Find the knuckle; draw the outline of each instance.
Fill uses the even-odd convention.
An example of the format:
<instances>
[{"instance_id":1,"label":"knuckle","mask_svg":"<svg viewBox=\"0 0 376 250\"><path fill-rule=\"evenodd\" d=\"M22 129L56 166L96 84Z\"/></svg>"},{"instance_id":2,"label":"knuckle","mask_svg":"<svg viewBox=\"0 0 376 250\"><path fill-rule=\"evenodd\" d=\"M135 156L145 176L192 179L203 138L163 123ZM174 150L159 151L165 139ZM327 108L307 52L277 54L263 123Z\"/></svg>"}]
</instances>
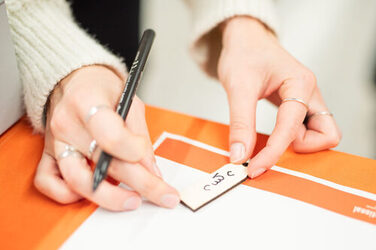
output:
<instances>
[{"instance_id":1,"label":"knuckle","mask_svg":"<svg viewBox=\"0 0 376 250\"><path fill-rule=\"evenodd\" d=\"M68 204L73 202L71 196L71 192L70 194L69 190L61 189L57 196L56 192L55 194L51 193L51 187L48 185L46 183L42 175L38 174L34 177L33 183L36 189L43 194L46 195L57 202L58 202L62 204Z\"/></svg>"},{"instance_id":2,"label":"knuckle","mask_svg":"<svg viewBox=\"0 0 376 250\"><path fill-rule=\"evenodd\" d=\"M41 174L37 174L34 178L33 183L36 189L40 192L58 202L62 204L67 204L72 202L70 198L70 193L66 190L63 189L58 195L52 193L51 186L47 184L47 183Z\"/></svg>"},{"instance_id":3,"label":"knuckle","mask_svg":"<svg viewBox=\"0 0 376 250\"><path fill-rule=\"evenodd\" d=\"M245 122L241 120L235 119L237 120L232 121L231 124L231 130L240 131L249 132L251 130L251 126Z\"/></svg>"},{"instance_id":4,"label":"knuckle","mask_svg":"<svg viewBox=\"0 0 376 250\"><path fill-rule=\"evenodd\" d=\"M61 133L65 133L68 127L67 125L66 127L67 118L66 113L63 107L59 105L54 109L50 122L50 126L52 134L55 135Z\"/></svg>"},{"instance_id":5,"label":"knuckle","mask_svg":"<svg viewBox=\"0 0 376 250\"><path fill-rule=\"evenodd\" d=\"M306 148L303 142L302 142L298 140L294 140L292 143L292 145L294 149L295 152L299 153L303 153L305 152L305 148Z\"/></svg>"},{"instance_id":6,"label":"knuckle","mask_svg":"<svg viewBox=\"0 0 376 250\"><path fill-rule=\"evenodd\" d=\"M224 83L224 87L228 93L236 92L239 87L239 81L236 79L231 79L229 80L225 80Z\"/></svg>"},{"instance_id":7,"label":"knuckle","mask_svg":"<svg viewBox=\"0 0 376 250\"><path fill-rule=\"evenodd\" d=\"M238 74L230 74L226 72L225 74L219 72L219 77L220 81L227 92L230 92L236 90L239 84L239 78Z\"/></svg>"},{"instance_id":8,"label":"knuckle","mask_svg":"<svg viewBox=\"0 0 376 250\"><path fill-rule=\"evenodd\" d=\"M328 140L329 148L333 148L337 146L339 143L341 139L341 135L339 134L334 134L330 136L329 135Z\"/></svg>"},{"instance_id":9,"label":"knuckle","mask_svg":"<svg viewBox=\"0 0 376 250\"><path fill-rule=\"evenodd\" d=\"M86 88L76 88L75 91L72 92L64 98L66 99L67 103L75 107L79 106L82 102L84 100L88 97Z\"/></svg>"},{"instance_id":10,"label":"knuckle","mask_svg":"<svg viewBox=\"0 0 376 250\"><path fill-rule=\"evenodd\" d=\"M66 190L67 191L63 191L57 196L55 198L56 201L62 204L69 204L73 202L71 198L71 194Z\"/></svg>"},{"instance_id":11,"label":"knuckle","mask_svg":"<svg viewBox=\"0 0 376 250\"><path fill-rule=\"evenodd\" d=\"M305 69L302 73L301 77L306 87L310 87L312 90L316 85L317 80L315 74L311 71L307 69Z\"/></svg>"},{"instance_id":12,"label":"knuckle","mask_svg":"<svg viewBox=\"0 0 376 250\"><path fill-rule=\"evenodd\" d=\"M43 179L40 174L36 174L34 178L33 183L37 190L38 190L43 193L45 193L45 187Z\"/></svg>"}]
</instances>

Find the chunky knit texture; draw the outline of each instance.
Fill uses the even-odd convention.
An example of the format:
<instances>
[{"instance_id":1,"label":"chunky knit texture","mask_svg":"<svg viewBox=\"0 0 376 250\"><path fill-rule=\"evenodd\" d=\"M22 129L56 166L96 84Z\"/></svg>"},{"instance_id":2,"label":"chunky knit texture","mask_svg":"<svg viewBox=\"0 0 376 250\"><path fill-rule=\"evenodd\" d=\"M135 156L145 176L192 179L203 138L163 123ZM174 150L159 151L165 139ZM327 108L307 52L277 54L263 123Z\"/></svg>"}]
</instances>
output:
<instances>
[{"instance_id":1,"label":"chunky knit texture","mask_svg":"<svg viewBox=\"0 0 376 250\"><path fill-rule=\"evenodd\" d=\"M20 73L24 89L24 100L28 116L36 131L43 132L42 118L43 110L49 95L59 81L75 70L83 66L96 64L105 65L113 69L120 75L124 75L126 69L121 59L115 56L91 37L76 24L72 16L69 5L65 0L5 0ZM217 27L219 23L236 15L248 15L257 18L266 24L270 28L275 30L275 22L272 5L272 0L186 0L192 11L193 15L192 52L193 56L200 66L211 76L217 76L216 68L221 46L221 39Z\"/></svg>"},{"instance_id":2,"label":"chunky knit texture","mask_svg":"<svg viewBox=\"0 0 376 250\"><path fill-rule=\"evenodd\" d=\"M192 11L193 27L191 46L190 50L193 57L203 70L213 77L217 78L217 65L221 49L221 35L220 30L215 28L222 22L229 18L242 15L254 17L264 23L268 28L276 33L278 28L277 23L276 16L274 12L274 5L273 0L185 0Z\"/></svg>"},{"instance_id":3,"label":"chunky knit texture","mask_svg":"<svg viewBox=\"0 0 376 250\"><path fill-rule=\"evenodd\" d=\"M59 81L75 70L83 66L97 64L105 65L113 69L120 75L124 75L126 71L125 65L123 64L121 59L115 56L92 38L75 23L71 14L69 5L63 0L8 0L6 3L11 32L15 48L19 71L24 90L24 98L27 114L33 126L37 132L43 132L42 117L43 109L49 95Z\"/></svg>"}]
</instances>

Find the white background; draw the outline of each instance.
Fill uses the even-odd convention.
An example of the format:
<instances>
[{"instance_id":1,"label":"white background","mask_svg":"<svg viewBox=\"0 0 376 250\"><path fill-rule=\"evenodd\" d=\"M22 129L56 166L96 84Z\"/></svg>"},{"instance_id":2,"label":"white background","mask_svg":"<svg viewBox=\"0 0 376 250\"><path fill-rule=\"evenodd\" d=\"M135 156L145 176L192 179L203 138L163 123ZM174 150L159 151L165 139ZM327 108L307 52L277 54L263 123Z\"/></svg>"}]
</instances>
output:
<instances>
[{"instance_id":1,"label":"white background","mask_svg":"<svg viewBox=\"0 0 376 250\"><path fill-rule=\"evenodd\" d=\"M371 82L371 75L374 65L373 61L376 55L376 0L370 0L280 0L275 2L281 26L279 33L280 40L289 51L316 74L319 84L330 110L334 113L336 119L343 133L343 138L337 150L351 153L376 159L376 95L374 86ZM142 0L142 28L153 28L157 31L157 35L139 93L142 99L147 103L186 113L224 123L228 123L228 110L226 96L220 85L215 81L206 77L198 68L189 56L188 47L190 36L190 21L189 12L182 0L178 1L164 0ZM257 128L259 132L270 133L274 125L276 109L265 101L261 101L258 107L257 120Z\"/></svg>"}]
</instances>

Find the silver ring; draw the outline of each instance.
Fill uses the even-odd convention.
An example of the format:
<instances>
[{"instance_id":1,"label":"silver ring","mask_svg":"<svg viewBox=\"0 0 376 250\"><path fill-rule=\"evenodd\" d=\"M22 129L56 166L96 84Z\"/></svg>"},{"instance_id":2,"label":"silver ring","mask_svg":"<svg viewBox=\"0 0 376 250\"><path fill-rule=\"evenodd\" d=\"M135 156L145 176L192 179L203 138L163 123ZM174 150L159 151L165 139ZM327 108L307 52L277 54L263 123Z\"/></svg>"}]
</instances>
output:
<instances>
[{"instance_id":1,"label":"silver ring","mask_svg":"<svg viewBox=\"0 0 376 250\"><path fill-rule=\"evenodd\" d=\"M90 108L88 113L85 119L85 122L88 123L88 122L92 116L94 116L100 109L104 108L108 108L112 109L109 106L105 105L100 105L96 106L93 106Z\"/></svg>"},{"instance_id":2,"label":"silver ring","mask_svg":"<svg viewBox=\"0 0 376 250\"><path fill-rule=\"evenodd\" d=\"M70 156L73 156L79 158L83 158L83 155L72 146L70 145L65 145L65 151L63 151L60 155L59 153L58 159L61 160Z\"/></svg>"},{"instance_id":3,"label":"silver ring","mask_svg":"<svg viewBox=\"0 0 376 250\"><path fill-rule=\"evenodd\" d=\"M298 98L286 98L282 100L282 103L290 101L294 101L302 104L305 106L307 110L309 109L309 105L303 100Z\"/></svg>"},{"instance_id":4,"label":"silver ring","mask_svg":"<svg viewBox=\"0 0 376 250\"><path fill-rule=\"evenodd\" d=\"M92 140L89 147L88 156L87 154L88 159L91 159L94 152L97 146L97 144L96 140Z\"/></svg>"},{"instance_id":5,"label":"silver ring","mask_svg":"<svg viewBox=\"0 0 376 250\"><path fill-rule=\"evenodd\" d=\"M313 117L314 116L320 115L324 115L333 116L333 113L326 111L319 111L321 112L316 112L307 116L307 119L309 119Z\"/></svg>"}]
</instances>

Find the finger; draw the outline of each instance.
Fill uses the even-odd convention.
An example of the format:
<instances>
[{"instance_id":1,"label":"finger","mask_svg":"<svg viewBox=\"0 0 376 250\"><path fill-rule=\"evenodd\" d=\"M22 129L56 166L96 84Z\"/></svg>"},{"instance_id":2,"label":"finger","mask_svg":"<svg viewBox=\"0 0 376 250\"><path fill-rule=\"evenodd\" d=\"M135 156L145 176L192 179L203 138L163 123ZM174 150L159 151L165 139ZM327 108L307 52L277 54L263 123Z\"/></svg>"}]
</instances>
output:
<instances>
[{"instance_id":1,"label":"finger","mask_svg":"<svg viewBox=\"0 0 376 250\"><path fill-rule=\"evenodd\" d=\"M86 124L90 133L97 142L101 149L120 159L131 162L136 162L141 160L145 155L147 147L147 139L142 136L135 135L126 128L123 120L120 116L110 109L104 108L98 111Z\"/></svg>"},{"instance_id":2,"label":"finger","mask_svg":"<svg viewBox=\"0 0 376 250\"><path fill-rule=\"evenodd\" d=\"M337 146L341 138L341 134L339 129L333 117L329 115L315 115L310 117L306 125L307 126L301 125L297 136L293 143L293 147L296 152L304 153L315 152L322 150L328 149ZM320 93L318 88L316 88L312 97L311 101L310 110L308 114L314 114L317 112L328 111L328 110Z\"/></svg>"},{"instance_id":3,"label":"finger","mask_svg":"<svg viewBox=\"0 0 376 250\"><path fill-rule=\"evenodd\" d=\"M144 157L147 143L145 139L140 136L136 136L132 134L129 130L124 127L122 119L110 110L102 110L93 118L88 126L90 133L97 142L97 143L102 150L118 158L123 160L132 162L136 162L140 160Z\"/></svg>"},{"instance_id":4,"label":"finger","mask_svg":"<svg viewBox=\"0 0 376 250\"><path fill-rule=\"evenodd\" d=\"M58 160L59 168L63 177L70 188L84 197L104 208L114 211L134 210L139 207L142 201L140 196L136 192L130 191L114 185L105 180L101 184L95 192L92 191L93 179L93 174L84 157L83 158L72 155ZM64 152L64 148L65 144L57 141L55 144L55 152Z\"/></svg>"},{"instance_id":5,"label":"finger","mask_svg":"<svg viewBox=\"0 0 376 250\"><path fill-rule=\"evenodd\" d=\"M44 152L38 166L36 174L34 178L34 184L37 189L42 193L52 199L60 203L64 204L73 203L83 198L72 190L71 190L65 182L61 177L55 159L51 156L45 152Z\"/></svg>"},{"instance_id":6,"label":"finger","mask_svg":"<svg viewBox=\"0 0 376 250\"><path fill-rule=\"evenodd\" d=\"M56 108L56 117L71 117L71 121L69 125L62 126L63 122L54 122L53 130L57 138L64 141L69 141L71 145L72 145L86 156L90 155L89 150L93 139L81 122L70 115L67 108ZM149 138L149 136L146 124L144 112L144 104L136 97L134 100L128 116L126 125L128 126L130 132ZM159 169L157 168L153 151L150 141L148 139L146 147L147 147L145 155L141 162L144 166L157 175L161 176ZM96 163L102 151L97 147L95 151L91 153L93 161Z\"/></svg>"},{"instance_id":7,"label":"finger","mask_svg":"<svg viewBox=\"0 0 376 250\"><path fill-rule=\"evenodd\" d=\"M177 191L162 180L150 172L139 164L133 164L122 162L114 158L111 168L109 168L109 174L114 178L121 182L125 183L136 191L144 197L156 204L163 207L170 208L174 208L180 201L180 199Z\"/></svg>"},{"instance_id":8,"label":"finger","mask_svg":"<svg viewBox=\"0 0 376 250\"><path fill-rule=\"evenodd\" d=\"M126 121L126 125L129 130L135 134L144 136L148 141L147 148L145 156L140 163L156 175L162 178L162 175L159 168L156 163L154 152L151 144L148 129L145 118L145 107L142 101L136 96L135 96L130 110Z\"/></svg>"},{"instance_id":9,"label":"finger","mask_svg":"<svg viewBox=\"0 0 376 250\"><path fill-rule=\"evenodd\" d=\"M115 94L117 89L111 88L107 86L96 85L89 90L78 88L73 92L67 93L65 105L59 109L56 106L51 122L51 127L58 138L64 141L72 141L60 136L71 134L72 124L76 122L72 117L78 119L84 128L88 130L90 136L96 140L100 148L114 156L125 161L136 162L140 160L144 157L147 143L147 139L142 136L135 135L126 128L123 120L113 109L117 98ZM90 115L94 106L98 108L94 114ZM121 95L119 91L117 95ZM69 124L66 123L69 119ZM74 135L80 137L81 135Z\"/></svg>"},{"instance_id":10,"label":"finger","mask_svg":"<svg viewBox=\"0 0 376 250\"><path fill-rule=\"evenodd\" d=\"M136 96L134 99L127 118L126 123L127 128L133 133L137 135L141 135L145 137L145 138L150 138L145 118L145 109L144 105L140 99ZM146 152L144 158L140 162L141 164L154 174L161 178L162 176L160 171L157 165L152 146L149 139L147 145ZM100 150L95 150L92 160L96 163L99 158L100 154Z\"/></svg>"},{"instance_id":11,"label":"finger","mask_svg":"<svg viewBox=\"0 0 376 250\"><path fill-rule=\"evenodd\" d=\"M264 148L251 160L249 164L248 173L251 178L257 177L275 164L291 142L296 138L298 130L303 122L307 112L307 107L303 104L295 101L281 102L277 115L276 125ZM285 82L280 88L279 92L282 100L289 98L298 98L304 100L307 104L312 96L313 86L311 83L305 83L294 79Z\"/></svg>"},{"instance_id":12,"label":"finger","mask_svg":"<svg viewBox=\"0 0 376 250\"><path fill-rule=\"evenodd\" d=\"M251 84L245 83L240 86L239 84L235 87L231 87L227 89L230 112L230 161L234 163L241 163L246 161L252 153L256 140L255 120L256 114L256 109L258 97L256 91L251 89Z\"/></svg>"},{"instance_id":13,"label":"finger","mask_svg":"<svg viewBox=\"0 0 376 250\"><path fill-rule=\"evenodd\" d=\"M50 141L48 144L48 148L51 148L51 155L55 155L54 150L54 144L56 140L62 141L67 141L77 149L85 155L88 155L89 148L90 144L93 139L92 137L82 123L80 119L76 116L74 111L70 110L70 107L64 106L57 106L54 111L51 121L47 124L47 128L46 133L49 133L51 131L50 135L46 134L46 136L50 136L56 139Z\"/></svg>"}]
</instances>

